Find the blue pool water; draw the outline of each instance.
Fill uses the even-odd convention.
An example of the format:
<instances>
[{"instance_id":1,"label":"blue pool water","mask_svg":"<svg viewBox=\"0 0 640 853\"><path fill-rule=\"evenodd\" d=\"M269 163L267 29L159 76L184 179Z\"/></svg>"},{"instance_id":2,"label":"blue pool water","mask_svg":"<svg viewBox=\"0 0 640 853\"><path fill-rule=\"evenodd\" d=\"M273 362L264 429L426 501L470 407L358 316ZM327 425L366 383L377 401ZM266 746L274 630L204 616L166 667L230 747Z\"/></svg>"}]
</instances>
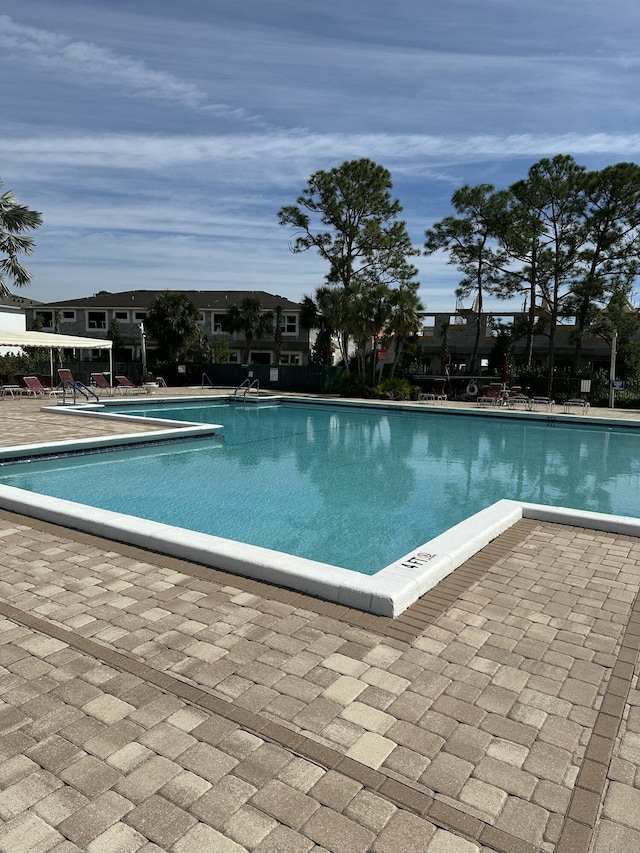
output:
<instances>
[{"instance_id":1,"label":"blue pool water","mask_svg":"<svg viewBox=\"0 0 640 853\"><path fill-rule=\"evenodd\" d=\"M446 412L379 410L310 404L240 405L208 404L126 406L126 411L179 420L224 424L220 437L103 453L0 466L0 483L278 550L371 574L479 510L502 498L640 517L640 431L528 419L454 415Z\"/></svg>"}]
</instances>

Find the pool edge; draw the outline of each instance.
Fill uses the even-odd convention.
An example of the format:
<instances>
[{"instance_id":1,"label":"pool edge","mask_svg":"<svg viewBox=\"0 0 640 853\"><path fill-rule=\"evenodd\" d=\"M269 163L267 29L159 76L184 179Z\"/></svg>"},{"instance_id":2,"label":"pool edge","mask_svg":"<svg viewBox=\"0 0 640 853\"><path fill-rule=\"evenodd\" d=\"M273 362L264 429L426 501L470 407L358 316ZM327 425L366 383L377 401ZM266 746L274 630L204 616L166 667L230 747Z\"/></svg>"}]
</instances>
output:
<instances>
[{"instance_id":1,"label":"pool edge","mask_svg":"<svg viewBox=\"0 0 640 853\"><path fill-rule=\"evenodd\" d=\"M395 618L414 602L497 537L523 518L561 523L640 537L640 520L628 517L550 507L504 499L473 515L371 576L279 552L77 503L0 485L0 508L25 516L143 548L148 550L285 587L377 615Z\"/></svg>"}]
</instances>

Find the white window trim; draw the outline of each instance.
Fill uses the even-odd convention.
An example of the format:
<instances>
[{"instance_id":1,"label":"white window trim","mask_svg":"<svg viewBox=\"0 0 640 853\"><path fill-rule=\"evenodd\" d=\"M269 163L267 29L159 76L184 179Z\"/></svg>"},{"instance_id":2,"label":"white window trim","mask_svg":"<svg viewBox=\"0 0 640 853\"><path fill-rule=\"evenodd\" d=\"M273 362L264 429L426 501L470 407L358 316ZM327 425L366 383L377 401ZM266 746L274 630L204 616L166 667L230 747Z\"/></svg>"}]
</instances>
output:
<instances>
[{"instance_id":1,"label":"white window trim","mask_svg":"<svg viewBox=\"0 0 640 853\"><path fill-rule=\"evenodd\" d=\"M93 310L88 312L87 310L85 324L86 322L86 329L93 332L98 331L107 331L108 326L107 310ZM104 325L92 325L92 323L96 323L98 321L91 321L89 318L89 314L100 314L104 315Z\"/></svg>"},{"instance_id":2,"label":"white window trim","mask_svg":"<svg viewBox=\"0 0 640 853\"><path fill-rule=\"evenodd\" d=\"M291 314L283 314L281 318L285 321L281 324L282 326L282 332L283 336L294 337L298 336L299 324L299 319L297 315ZM294 319L295 329L292 331L286 331L286 324L287 326L286 319L289 317Z\"/></svg>"},{"instance_id":3,"label":"white window trim","mask_svg":"<svg viewBox=\"0 0 640 853\"><path fill-rule=\"evenodd\" d=\"M42 312L36 311L35 317L42 317L42 329L53 329L55 322L55 312L51 311ZM47 323L44 314L51 314L51 322Z\"/></svg>"},{"instance_id":4,"label":"white window trim","mask_svg":"<svg viewBox=\"0 0 640 853\"><path fill-rule=\"evenodd\" d=\"M280 358L280 364L288 366L298 366L302 364L302 357L301 353L297 352L282 352ZM285 362L281 361L285 356L288 360ZM291 361L292 357L298 360L296 361Z\"/></svg>"}]
</instances>

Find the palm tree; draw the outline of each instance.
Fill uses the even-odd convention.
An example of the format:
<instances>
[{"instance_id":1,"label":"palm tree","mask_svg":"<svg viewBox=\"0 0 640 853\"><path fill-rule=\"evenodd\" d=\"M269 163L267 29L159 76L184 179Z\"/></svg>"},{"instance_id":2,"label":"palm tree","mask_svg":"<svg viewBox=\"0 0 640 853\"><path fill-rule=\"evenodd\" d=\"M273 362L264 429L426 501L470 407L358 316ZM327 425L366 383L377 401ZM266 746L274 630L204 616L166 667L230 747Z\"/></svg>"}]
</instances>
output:
<instances>
[{"instance_id":1,"label":"palm tree","mask_svg":"<svg viewBox=\"0 0 640 853\"><path fill-rule=\"evenodd\" d=\"M349 328L357 346L357 354L360 373L364 378L366 371L367 354L371 356L371 380L375 384L377 345L390 317L390 301L392 290L384 283L379 283L375 286L361 287L354 290L350 300L350 309Z\"/></svg>"},{"instance_id":2,"label":"palm tree","mask_svg":"<svg viewBox=\"0 0 640 853\"><path fill-rule=\"evenodd\" d=\"M281 360L281 356L283 341L283 314L281 305L279 303L275 305L274 317L275 315L274 330L274 360L275 364L279 365Z\"/></svg>"},{"instance_id":3,"label":"palm tree","mask_svg":"<svg viewBox=\"0 0 640 853\"><path fill-rule=\"evenodd\" d=\"M42 224L42 214L32 210L23 205L19 204L12 191L8 190L0 194L0 254L6 257L0 257L0 295L9 296L10 292L6 283L5 277L10 279L14 285L19 287L27 285L31 282L31 275L18 261L18 254L31 254L34 244L33 237L25 236L25 232L34 230ZM0 180L0 189L4 186Z\"/></svg>"},{"instance_id":4,"label":"palm tree","mask_svg":"<svg viewBox=\"0 0 640 853\"><path fill-rule=\"evenodd\" d=\"M391 377L393 377L404 347L408 339L418 334L422 324L420 314L424 309L415 287L409 286L401 286L392 292L391 305L391 317L386 329L387 334L392 335L395 346L394 358L391 370Z\"/></svg>"},{"instance_id":5,"label":"palm tree","mask_svg":"<svg viewBox=\"0 0 640 853\"><path fill-rule=\"evenodd\" d=\"M300 325L306 329L318 329L314 352L322 352L322 364L333 365L334 336L344 327L344 293L341 288L322 286L316 289L315 299L307 295L301 300Z\"/></svg>"},{"instance_id":6,"label":"palm tree","mask_svg":"<svg viewBox=\"0 0 640 853\"><path fill-rule=\"evenodd\" d=\"M146 329L158 343L158 355L163 361L174 362L183 358L208 356L208 343L200 324L200 311L185 293L165 291L156 296L149 307L145 320Z\"/></svg>"},{"instance_id":7,"label":"palm tree","mask_svg":"<svg viewBox=\"0 0 640 853\"><path fill-rule=\"evenodd\" d=\"M227 314L225 323L227 330L233 333L242 332L246 340L243 363L248 364L252 344L254 340L264 338L272 334L274 321L273 313L263 311L260 301L253 297L245 297L240 304L231 306Z\"/></svg>"}]
</instances>

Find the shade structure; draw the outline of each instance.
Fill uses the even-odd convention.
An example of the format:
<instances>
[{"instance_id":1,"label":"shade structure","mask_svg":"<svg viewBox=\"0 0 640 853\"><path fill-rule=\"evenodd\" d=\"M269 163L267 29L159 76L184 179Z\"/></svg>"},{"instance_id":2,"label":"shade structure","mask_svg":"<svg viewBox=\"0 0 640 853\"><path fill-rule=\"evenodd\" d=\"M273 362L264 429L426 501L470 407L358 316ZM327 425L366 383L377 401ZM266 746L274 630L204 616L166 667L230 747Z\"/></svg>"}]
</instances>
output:
<instances>
[{"instance_id":1,"label":"shade structure","mask_svg":"<svg viewBox=\"0 0 640 853\"><path fill-rule=\"evenodd\" d=\"M111 340L91 338L33 331L12 331L0 329L0 345L22 347L41 347L53 349L64 348L89 349L112 349L113 344Z\"/></svg>"},{"instance_id":2,"label":"shade structure","mask_svg":"<svg viewBox=\"0 0 640 853\"><path fill-rule=\"evenodd\" d=\"M59 334L33 331L17 331L0 329L0 346L27 347L37 347L48 348L51 352L55 349L109 349L110 375L113 375L112 352L113 342L108 339L99 339ZM50 369L53 376L53 363Z\"/></svg>"}]
</instances>

